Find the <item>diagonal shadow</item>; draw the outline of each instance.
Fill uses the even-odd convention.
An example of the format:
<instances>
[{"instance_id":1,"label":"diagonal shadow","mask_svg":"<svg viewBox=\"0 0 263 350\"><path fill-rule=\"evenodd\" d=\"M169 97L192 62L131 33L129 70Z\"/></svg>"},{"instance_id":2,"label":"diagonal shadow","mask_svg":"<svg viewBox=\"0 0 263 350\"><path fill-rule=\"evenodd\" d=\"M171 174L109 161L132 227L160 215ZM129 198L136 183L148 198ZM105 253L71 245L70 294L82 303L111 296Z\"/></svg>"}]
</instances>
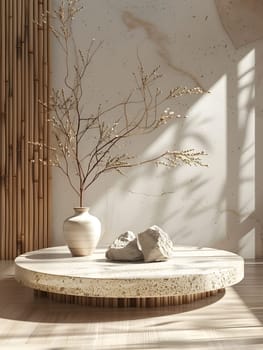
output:
<instances>
[{"instance_id":1,"label":"diagonal shadow","mask_svg":"<svg viewBox=\"0 0 263 350\"><path fill-rule=\"evenodd\" d=\"M58 323L82 323L105 322L110 322L128 320L144 319L168 315L174 315L183 313L202 308L217 302L224 296L224 293L194 302L195 303L174 306L154 308L99 308L88 306L61 303L52 301L45 297L34 297L32 289L23 286L17 283L13 277L9 277L0 281L0 292L1 296L0 305L0 318L14 320L43 323L55 322Z\"/></svg>"}]
</instances>

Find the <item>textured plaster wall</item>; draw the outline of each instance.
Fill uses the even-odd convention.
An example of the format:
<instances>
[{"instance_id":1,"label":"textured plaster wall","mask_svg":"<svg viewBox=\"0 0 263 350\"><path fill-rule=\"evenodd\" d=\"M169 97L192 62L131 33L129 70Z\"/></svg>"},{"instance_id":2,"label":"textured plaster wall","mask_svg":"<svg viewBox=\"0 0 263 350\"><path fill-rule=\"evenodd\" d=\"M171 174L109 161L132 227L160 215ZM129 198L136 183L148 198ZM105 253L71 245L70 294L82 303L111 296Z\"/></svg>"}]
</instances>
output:
<instances>
[{"instance_id":1,"label":"textured plaster wall","mask_svg":"<svg viewBox=\"0 0 263 350\"><path fill-rule=\"evenodd\" d=\"M262 122L262 69L259 63L262 59L263 43L256 35L245 41L239 40L236 46L228 31L239 24L238 10L243 15L242 3L235 11L236 23L229 23L231 2L222 0L220 10L214 1L176 0L100 0L84 2L85 8L75 25L78 40L83 49L93 37L98 41L103 40L103 46L97 55L85 89L85 110L96 110L97 103L118 102L129 90L132 79L131 74L137 67L137 49L146 68L151 69L159 64L164 75L160 85L162 89L178 86L201 86L211 93L201 96L192 96L178 100L176 105L171 106L176 112L188 115L188 119L178 120L156 133L150 138L136 140L128 145L130 150L150 155L171 146L181 149L191 147L208 152L205 162L209 164L208 168L191 168L184 166L169 170L151 165L127 171L125 177L115 173L101 178L87 193L87 203L91 208L91 213L100 218L103 228L100 246L106 246L118 235L129 229L137 233L153 224L159 225L171 235L175 243L222 248L236 252L246 257L262 256L262 222L263 218L262 199ZM68 186L64 177L54 168L53 177L53 245L63 244L62 231L62 221L72 213L72 208L78 204L77 199ZM54 42L52 46L53 69L53 84L59 86L63 73L60 53ZM257 14L252 8L251 23L246 23L249 29ZM239 36L236 30L234 39Z\"/></svg>"}]
</instances>

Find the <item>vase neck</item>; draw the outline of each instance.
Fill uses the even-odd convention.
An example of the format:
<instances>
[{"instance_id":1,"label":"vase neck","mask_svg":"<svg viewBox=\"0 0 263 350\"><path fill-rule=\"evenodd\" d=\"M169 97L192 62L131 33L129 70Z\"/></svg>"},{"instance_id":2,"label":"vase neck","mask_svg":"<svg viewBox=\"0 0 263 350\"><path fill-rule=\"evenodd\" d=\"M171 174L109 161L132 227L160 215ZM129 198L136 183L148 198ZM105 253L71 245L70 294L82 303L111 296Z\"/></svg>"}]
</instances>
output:
<instances>
[{"instance_id":1,"label":"vase neck","mask_svg":"<svg viewBox=\"0 0 263 350\"><path fill-rule=\"evenodd\" d=\"M91 208L87 207L75 207L74 209L75 213L80 213L89 212L89 209Z\"/></svg>"}]
</instances>

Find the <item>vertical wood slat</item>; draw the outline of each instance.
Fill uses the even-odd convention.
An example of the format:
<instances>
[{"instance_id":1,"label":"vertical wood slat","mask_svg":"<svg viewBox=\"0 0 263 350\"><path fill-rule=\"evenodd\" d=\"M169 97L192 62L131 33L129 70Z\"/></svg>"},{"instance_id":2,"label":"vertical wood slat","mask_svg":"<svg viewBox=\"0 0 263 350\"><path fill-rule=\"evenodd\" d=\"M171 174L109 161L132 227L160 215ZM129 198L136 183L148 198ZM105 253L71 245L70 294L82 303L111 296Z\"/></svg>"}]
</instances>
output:
<instances>
[{"instance_id":1,"label":"vertical wood slat","mask_svg":"<svg viewBox=\"0 0 263 350\"><path fill-rule=\"evenodd\" d=\"M13 28L12 24L13 14L13 5L12 1L8 1L8 34L9 32L8 39L9 37L8 46L8 55L6 67L8 76L8 91L7 106L8 116L7 114L8 120L8 195L8 212L9 228L10 232L7 237L7 245L8 257L12 255L12 245L14 237L13 227L12 212L12 194L13 190L12 185L12 163L13 158L12 141L13 116L13 105L12 101L13 89L12 51L12 36Z\"/></svg>"},{"instance_id":2,"label":"vertical wood slat","mask_svg":"<svg viewBox=\"0 0 263 350\"><path fill-rule=\"evenodd\" d=\"M29 73L28 71L29 79L29 97L28 101L29 105L28 122L28 139L34 141L33 134L33 130L34 100L33 96L34 86L34 78L33 74L34 66L34 61L33 38L34 27L33 20L33 1L28 1L29 20L28 18L29 31L28 35L29 47L29 52L28 50L29 58ZM28 181L26 185L28 186L28 218L28 251L33 250L34 243L33 231L34 233L33 220L33 179L32 175L33 169L33 163L30 163L28 171ZM28 161L29 160L33 161L33 147L29 147Z\"/></svg>"},{"instance_id":3,"label":"vertical wood slat","mask_svg":"<svg viewBox=\"0 0 263 350\"><path fill-rule=\"evenodd\" d=\"M9 176L8 172L9 170L9 156L8 152L9 146L9 131L8 133L9 128L7 115L8 113L8 101L9 87L8 64L8 53L9 49L8 40L8 33L9 11L9 7L7 2L5 5L5 13L3 14L5 17L5 25L4 29L5 37L4 36L5 44L5 67L4 65L5 73L5 95L3 103L4 107L5 131L5 167L4 171L5 181L5 189L4 187L5 193L5 226L3 231L4 239L3 250L4 248L4 257L9 256L8 243L8 233L10 230L9 226L8 205L8 196L9 180L8 182Z\"/></svg>"},{"instance_id":4,"label":"vertical wood slat","mask_svg":"<svg viewBox=\"0 0 263 350\"><path fill-rule=\"evenodd\" d=\"M12 157L12 182L10 187L12 190L12 196L10 202L10 220L12 220L13 226L12 230L13 234L11 235L12 239L11 253L10 256L16 255L17 239L17 212L18 203L17 173L17 135L18 131L17 122L18 102L17 97L17 82L18 78L17 73L17 36L18 36L16 23L19 15L16 0L11 0L9 4L12 4L12 20L10 24L12 27L12 36L10 61L8 62L12 62L12 75L11 79L12 83L11 95L12 103L12 116L10 119L12 123L12 130L11 132L12 136L10 146Z\"/></svg>"},{"instance_id":5,"label":"vertical wood slat","mask_svg":"<svg viewBox=\"0 0 263 350\"><path fill-rule=\"evenodd\" d=\"M24 118L24 125L22 133L22 156L23 154L22 164L28 163L29 155L29 150L26 144L25 140L29 140L29 54L30 56L29 47L29 6L27 0L23 0L24 20L24 27L22 33L22 38L24 39L24 43L22 53L22 57L24 70L22 70L23 77L22 78L23 87L24 96L23 94L24 106L23 112ZM29 175L29 167L24 167L24 177L22 185L22 195L24 206L21 213L23 220L22 231L22 235L21 250L29 250L29 236L30 234L28 222L29 223L28 213L29 203L28 179Z\"/></svg>"},{"instance_id":6,"label":"vertical wood slat","mask_svg":"<svg viewBox=\"0 0 263 350\"><path fill-rule=\"evenodd\" d=\"M0 7L0 28L1 32L0 49L0 60L1 64L0 71L0 118L0 145L1 149L0 156L0 230L1 234L0 239L0 256L5 257L5 239L6 217L5 183L6 177L5 178L6 164L6 135L5 130L6 130L5 107L6 92L5 85L5 58L6 53L5 36L6 15L5 2L1 0Z\"/></svg>"},{"instance_id":7,"label":"vertical wood slat","mask_svg":"<svg viewBox=\"0 0 263 350\"><path fill-rule=\"evenodd\" d=\"M47 217L45 221L47 225L46 230L47 234L46 235L46 243L47 247L51 241L51 226L52 218L51 214L52 210L51 205L52 207L51 198L52 198L51 194L51 190L52 174L49 170L49 166L46 169L46 182L47 184L46 189L46 193L45 198L47 198L46 204L47 212ZM46 38L46 51L47 53L45 59L46 59L45 64L45 90L46 96L45 101L48 101L50 95L51 89L49 82L49 69L51 58L50 47L49 32L50 18L51 17L47 16L47 25L45 26ZM47 145L50 145L51 140L50 139L50 135L51 131L49 126L50 124L46 121L46 135ZM50 0L46 0L45 2L47 10L49 14L51 10L51 5ZM50 151L48 147L46 155L48 164L50 157ZM48 120L47 110L45 119Z\"/></svg>"},{"instance_id":8,"label":"vertical wood slat","mask_svg":"<svg viewBox=\"0 0 263 350\"><path fill-rule=\"evenodd\" d=\"M43 226L44 240L43 245L47 247L49 243L48 234L49 230L48 225L48 212L49 204L48 199L49 195L48 190L49 177L48 171L48 167L44 165L43 170L44 171L43 178ZM49 55L48 38L48 26L43 26L43 100L46 101L48 100L50 93L48 90L49 85L48 83L49 79L48 70ZM49 145L48 134L48 127L47 116L43 114L44 121L44 125L43 132L44 130L43 138ZM47 148L43 148L43 158L44 162L48 163L49 156ZM43 12L46 13L49 11L48 4L47 2L44 2L43 7Z\"/></svg>"},{"instance_id":9,"label":"vertical wood slat","mask_svg":"<svg viewBox=\"0 0 263 350\"><path fill-rule=\"evenodd\" d=\"M33 64L34 69L33 72L33 100L34 104L33 109L34 120L33 127L33 138L35 142L39 142L39 78L39 69L40 71L39 63L38 40L38 0L34 0L33 3L33 59L34 57ZM38 210L38 193L39 171L39 147L35 146L33 148L33 161L34 159L33 168L33 223L33 228L34 246L39 246L38 228L39 230L38 223L39 219Z\"/></svg>"},{"instance_id":10,"label":"vertical wood slat","mask_svg":"<svg viewBox=\"0 0 263 350\"><path fill-rule=\"evenodd\" d=\"M23 250L24 246L25 230L25 194L25 189L24 185L25 179L25 168L22 164L26 163L25 162L25 127L25 72L26 68L25 63L25 6L24 0L21 0L21 23L19 24L20 36L18 36L18 54L20 58L19 62L18 71L21 78L20 84L21 96L20 94L21 102L21 126L20 135L18 136L19 142L19 146L21 157L19 156L18 169L21 173L21 176L18 176L18 190L21 194L21 201L24 205L18 208L19 233L18 242L18 248L17 253L20 254ZM25 69L21 70L23 66Z\"/></svg>"},{"instance_id":11,"label":"vertical wood slat","mask_svg":"<svg viewBox=\"0 0 263 350\"><path fill-rule=\"evenodd\" d=\"M16 143L17 144L16 151L17 156L16 163L17 168L16 172L17 204L22 203L22 189L21 185L22 179L22 173L21 160L22 156L21 145L22 134L21 134L23 122L22 103L23 105L22 96L22 88L21 84L22 80L22 54L21 56L22 48L22 6L22 1L16 2L17 11L17 17L15 22L16 30L16 74L17 78L16 89L16 106L17 110L16 123L17 121ZM16 205L17 231L17 237L15 241L15 247L14 254L18 253L19 255L21 252L21 211L22 205Z\"/></svg>"},{"instance_id":12,"label":"vertical wood slat","mask_svg":"<svg viewBox=\"0 0 263 350\"><path fill-rule=\"evenodd\" d=\"M37 38L38 66L39 67L38 72L38 97L40 101L43 101L43 75L44 77L43 71L44 67L43 66L43 39L44 41L43 32L43 23L42 19L43 9L43 1L38 1L38 34ZM43 177L44 169L43 160L44 162L43 148L39 148L39 157L42 161L38 164L39 171L38 180L39 178L38 185L38 196L36 200L39 206L38 211L38 241L40 246L43 246L44 239L43 224ZM40 103L38 103L38 139L43 145L44 141L44 116L43 105Z\"/></svg>"},{"instance_id":13,"label":"vertical wood slat","mask_svg":"<svg viewBox=\"0 0 263 350\"><path fill-rule=\"evenodd\" d=\"M0 162L0 259L12 259L23 252L48 246L50 236L49 232L50 224L50 169L38 160L48 161L48 151L32 146L29 142L42 142L49 145L49 126L47 120L47 112L39 102L48 103L49 91L49 38L47 25L42 22L42 13L49 9L49 0L0 0L0 7L0 65L0 145L1 149Z\"/></svg>"}]
</instances>

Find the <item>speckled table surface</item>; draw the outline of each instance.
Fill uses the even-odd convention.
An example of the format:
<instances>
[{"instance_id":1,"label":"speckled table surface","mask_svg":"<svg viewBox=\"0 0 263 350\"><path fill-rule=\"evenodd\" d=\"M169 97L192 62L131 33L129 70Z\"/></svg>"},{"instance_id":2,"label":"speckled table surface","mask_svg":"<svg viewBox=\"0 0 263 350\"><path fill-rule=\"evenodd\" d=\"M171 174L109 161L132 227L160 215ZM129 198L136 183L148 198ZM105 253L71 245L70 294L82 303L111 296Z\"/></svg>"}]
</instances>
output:
<instances>
[{"instance_id":1,"label":"speckled table surface","mask_svg":"<svg viewBox=\"0 0 263 350\"><path fill-rule=\"evenodd\" d=\"M165 262L155 262L151 263L137 262L130 263L120 262L112 262L105 259L105 250L97 249L93 255L88 257L72 257L66 246L59 246L26 253L16 258L15 263L16 268L15 273L16 279L23 284L34 289L58 294L93 297L127 298L154 297L184 295L221 289L235 284L242 280L244 275L244 260L239 256L227 251L205 248L175 246L173 257Z\"/></svg>"}]
</instances>

